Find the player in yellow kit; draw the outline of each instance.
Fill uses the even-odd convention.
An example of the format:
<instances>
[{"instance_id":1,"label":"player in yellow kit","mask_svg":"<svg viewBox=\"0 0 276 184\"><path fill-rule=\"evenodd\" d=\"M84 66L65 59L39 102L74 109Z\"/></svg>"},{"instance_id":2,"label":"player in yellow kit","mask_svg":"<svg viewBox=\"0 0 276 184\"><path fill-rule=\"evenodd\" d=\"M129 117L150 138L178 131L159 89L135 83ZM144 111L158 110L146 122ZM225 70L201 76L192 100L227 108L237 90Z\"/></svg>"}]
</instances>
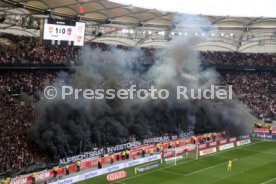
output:
<instances>
[{"instance_id":1,"label":"player in yellow kit","mask_svg":"<svg viewBox=\"0 0 276 184\"><path fill-rule=\"evenodd\" d=\"M232 161L230 160L229 159L228 164L227 171L231 171L232 169Z\"/></svg>"}]
</instances>

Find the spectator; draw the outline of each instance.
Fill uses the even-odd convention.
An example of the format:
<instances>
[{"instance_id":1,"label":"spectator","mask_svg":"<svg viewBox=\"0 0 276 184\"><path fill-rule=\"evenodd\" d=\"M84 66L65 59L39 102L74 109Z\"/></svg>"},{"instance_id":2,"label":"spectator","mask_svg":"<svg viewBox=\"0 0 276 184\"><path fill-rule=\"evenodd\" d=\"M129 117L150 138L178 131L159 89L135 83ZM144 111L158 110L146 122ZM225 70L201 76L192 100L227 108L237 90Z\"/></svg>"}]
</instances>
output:
<instances>
[{"instance_id":1,"label":"spectator","mask_svg":"<svg viewBox=\"0 0 276 184\"><path fill-rule=\"evenodd\" d=\"M114 154L112 153L109 155L110 159L110 164L113 164L114 162Z\"/></svg>"},{"instance_id":2,"label":"spectator","mask_svg":"<svg viewBox=\"0 0 276 184\"><path fill-rule=\"evenodd\" d=\"M76 163L77 171L78 173L80 170L81 161L79 159Z\"/></svg>"},{"instance_id":3,"label":"spectator","mask_svg":"<svg viewBox=\"0 0 276 184\"><path fill-rule=\"evenodd\" d=\"M98 159L98 169L101 169L102 167L102 161L100 156Z\"/></svg>"},{"instance_id":4,"label":"spectator","mask_svg":"<svg viewBox=\"0 0 276 184\"><path fill-rule=\"evenodd\" d=\"M65 166L66 174L67 175L71 174L70 173L70 169L69 171L70 166L68 165Z\"/></svg>"},{"instance_id":5,"label":"spectator","mask_svg":"<svg viewBox=\"0 0 276 184\"><path fill-rule=\"evenodd\" d=\"M58 166L54 166L53 170L54 174L54 178L56 178L58 173L59 167Z\"/></svg>"}]
</instances>

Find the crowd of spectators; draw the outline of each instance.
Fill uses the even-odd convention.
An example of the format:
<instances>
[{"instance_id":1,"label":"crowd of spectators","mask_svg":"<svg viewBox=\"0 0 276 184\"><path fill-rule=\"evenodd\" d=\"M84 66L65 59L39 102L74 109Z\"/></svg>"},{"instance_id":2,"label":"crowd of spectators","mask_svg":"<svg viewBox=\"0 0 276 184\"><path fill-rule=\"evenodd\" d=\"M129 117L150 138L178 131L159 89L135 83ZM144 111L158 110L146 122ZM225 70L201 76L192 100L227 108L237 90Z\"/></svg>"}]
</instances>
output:
<instances>
[{"instance_id":1,"label":"crowd of spectators","mask_svg":"<svg viewBox=\"0 0 276 184\"><path fill-rule=\"evenodd\" d=\"M200 52L200 58L204 61L210 64L223 65L229 65L248 66L264 66L275 67L276 65L276 54L255 53L250 53L230 52L224 52L209 51L205 52Z\"/></svg>"},{"instance_id":2,"label":"crowd of spectators","mask_svg":"<svg viewBox=\"0 0 276 184\"><path fill-rule=\"evenodd\" d=\"M1 92L12 93L17 93L24 92L28 94L33 94L38 91L40 91L46 86L53 83L57 76L57 72L40 72L42 71L34 72L18 72L12 71L14 72L1 72L0 75L0 88Z\"/></svg>"},{"instance_id":3,"label":"crowd of spectators","mask_svg":"<svg viewBox=\"0 0 276 184\"><path fill-rule=\"evenodd\" d=\"M21 101L20 97L24 93L28 96L35 96L43 90L45 86L60 82L60 73L47 71L34 71L30 72L16 71L5 71L0 73L0 132L1 136L0 141L0 160L1 166L0 172L18 168L25 166L44 162L48 159L37 151L33 145L30 145L26 139L26 132L34 121L35 113L35 100L27 103ZM233 72L221 72L220 81L225 84L230 84L234 86L234 91L240 100L245 104L255 113L257 117L265 119L276 119L276 74L272 72L243 72L239 71ZM0 47L0 64L5 63L37 63L44 64L79 63L78 58L79 48L70 46L56 46L40 44L38 38L19 36L4 33L0 33L0 38L4 38L10 40L11 44L6 47ZM251 65L276 67L276 54L248 54L232 52L201 52L200 56L203 60L212 64L219 64L230 65L232 64L244 66ZM138 80L138 76L134 79L129 79L119 82L122 86L126 87L131 85L135 85L139 88L146 88L154 83L153 81L142 80ZM132 62L137 62L145 64L151 64L155 59L154 49L150 49L142 48L143 56ZM106 51L110 50L113 46L97 43L90 43L92 48L96 47ZM119 49L127 50L134 49L123 46L115 46Z\"/></svg>"},{"instance_id":4,"label":"crowd of spectators","mask_svg":"<svg viewBox=\"0 0 276 184\"><path fill-rule=\"evenodd\" d=\"M234 91L237 95L239 99L245 104L255 113L258 118L263 119L271 120L276 119L276 108L275 104L276 94L276 73L268 72L228 72L222 73L223 79L225 84L233 85Z\"/></svg>"},{"instance_id":5,"label":"crowd of spectators","mask_svg":"<svg viewBox=\"0 0 276 184\"><path fill-rule=\"evenodd\" d=\"M12 170L20 168L26 166L44 163L47 161L47 157L38 151L38 149L27 141L26 132L29 128L34 120L35 116L35 112L32 104L28 105L21 105L10 107L0 107L0 141L0 161L1 165L0 169L0 173L3 172Z\"/></svg>"},{"instance_id":6,"label":"crowd of spectators","mask_svg":"<svg viewBox=\"0 0 276 184\"><path fill-rule=\"evenodd\" d=\"M11 43L10 46L4 47L0 47L0 63L17 63L50 64L79 64L80 62L78 57L80 51L79 47L75 47L66 45L46 45L41 43L40 38L35 37L19 36L14 35L5 33L0 33L0 39L3 38L10 40ZM226 52L222 52L209 51L205 52L200 52L200 59L204 62L202 63L211 64L247 66L276 66L276 54L254 53ZM141 48L141 52L143 53L132 62L144 64L152 64L156 58L155 53L156 49L150 48ZM108 51L114 48L126 50L134 49L121 45L109 45L102 43L94 43L90 43L90 48L99 48L105 51Z\"/></svg>"},{"instance_id":7,"label":"crowd of spectators","mask_svg":"<svg viewBox=\"0 0 276 184\"><path fill-rule=\"evenodd\" d=\"M49 64L75 64L78 62L78 58L79 48L71 46L65 45L67 46L61 45L45 45L40 42L39 38L35 37L20 36L16 36L11 34L4 33L0 33L0 38L3 38L9 40L9 46L0 47L0 63L18 63Z\"/></svg>"},{"instance_id":8,"label":"crowd of spectators","mask_svg":"<svg viewBox=\"0 0 276 184\"><path fill-rule=\"evenodd\" d=\"M24 166L41 163L47 160L46 157L41 154L30 145L26 139L26 132L34 121L35 104L30 103L26 105L21 103L11 96L13 92L23 91L30 95L35 92L41 90L46 86L53 83L57 80L58 73L36 72L8 72L0 74L0 85L1 89L0 100L0 132L1 136L0 145L0 155L1 171L6 171L11 169L20 168ZM222 73L222 78L225 83L234 85L234 89L240 100L248 106L258 117L274 119L276 118L276 96L271 93L272 89L275 89L276 83L276 76L274 73L266 72L257 73L231 72ZM154 81L142 81L139 88L146 88L151 85ZM127 86L133 84L139 84L139 81L129 80L128 82L124 81L122 85Z\"/></svg>"},{"instance_id":9,"label":"crowd of spectators","mask_svg":"<svg viewBox=\"0 0 276 184\"><path fill-rule=\"evenodd\" d=\"M35 115L35 103L33 102L28 103L16 101L12 94L22 91L29 95L41 90L46 86L60 81L57 80L58 73L54 72L6 72L0 74L0 86L1 90L0 99L0 132L1 136L0 141L0 155L1 171L5 171L11 169L20 168L27 165L41 163L47 160L46 157L41 154L30 145L26 139L26 132L34 121ZM276 74L272 72L249 72L233 71L231 72L222 72L220 79L222 84L228 84L233 85L233 89L241 101L249 107L259 118L270 119L276 119L276 93L272 94L276 87ZM144 81L142 80L140 85L138 80L127 80L120 83L124 86L138 85L138 88L146 88L154 83L152 81Z\"/></svg>"},{"instance_id":10,"label":"crowd of spectators","mask_svg":"<svg viewBox=\"0 0 276 184\"><path fill-rule=\"evenodd\" d=\"M80 62L78 57L80 51L79 47L70 46L66 45L56 45L42 44L39 38L33 37L21 36L17 36L10 34L4 33L0 33L0 38L9 39L9 46L0 47L0 64L15 63L20 63L43 64L79 64ZM155 59L154 49L141 48L141 54L131 62L138 63L147 64L151 64ZM99 48L104 51L108 51L114 48L122 49L123 50L133 49L128 47L120 45L116 46L113 46L102 43L90 43L90 48Z\"/></svg>"}]
</instances>

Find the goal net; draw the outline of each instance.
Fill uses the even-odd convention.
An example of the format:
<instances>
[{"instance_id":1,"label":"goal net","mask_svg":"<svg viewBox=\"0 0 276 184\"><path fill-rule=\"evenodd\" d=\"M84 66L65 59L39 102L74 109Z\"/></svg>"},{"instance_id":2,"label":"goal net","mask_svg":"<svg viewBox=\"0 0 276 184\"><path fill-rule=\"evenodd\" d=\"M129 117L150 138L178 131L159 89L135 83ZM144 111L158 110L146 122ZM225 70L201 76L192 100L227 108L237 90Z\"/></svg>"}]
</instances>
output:
<instances>
[{"instance_id":1,"label":"goal net","mask_svg":"<svg viewBox=\"0 0 276 184\"><path fill-rule=\"evenodd\" d=\"M162 155L162 162L166 163L167 164L171 164L175 165L179 162L182 162L183 160L192 159L198 159L198 146L195 144L190 144L180 147L173 148L165 150Z\"/></svg>"}]
</instances>

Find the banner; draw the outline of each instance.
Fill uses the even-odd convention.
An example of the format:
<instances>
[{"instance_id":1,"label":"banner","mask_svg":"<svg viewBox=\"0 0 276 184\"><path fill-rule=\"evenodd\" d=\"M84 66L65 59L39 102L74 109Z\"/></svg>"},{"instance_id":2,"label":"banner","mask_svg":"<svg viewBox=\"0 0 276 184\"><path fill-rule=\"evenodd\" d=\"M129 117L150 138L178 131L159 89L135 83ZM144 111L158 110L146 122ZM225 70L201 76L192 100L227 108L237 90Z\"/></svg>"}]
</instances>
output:
<instances>
[{"instance_id":1,"label":"banner","mask_svg":"<svg viewBox=\"0 0 276 184\"><path fill-rule=\"evenodd\" d=\"M107 180L110 182L118 180L126 177L127 176L127 172L125 171L121 171L113 173L107 175Z\"/></svg>"},{"instance_id":2,"label":"banner","mask_svg":"<svg viewBox=\"0 0 276 184\"><path fill-rule=\"evenodd\" d=\"M238 146L247 145L245 144L250 144L251 142L251 140L249 139L244 139L246 140L237 141L236 144Z\"/></svg>"},{"instance_id":3,"label":"banner","mask_svg":"<svg viewBox=\"0 0 276 184\"><path fill-rule=\"evenodd\" d=\"M42 181L46 179L47 178L49 178L51 173L48 171L40 173L38 173L35 177L36 181Z\"/></svg>"},{"instance_id":4,"label":"banner","mask_svg":"<svg viewBox=\"0 0 276 184\"><path fill-rule=\"evenodd\" d=\"M210 148L202 150L199 151L199 155L202 156L211 154L217 152L217 148L215 147L211 147L213 148Z\"/></svg>"},{"instance_id":5,"label":"banner","mask_svg":"<svg viewBox=\"0 0 276 184\"><path fill-rule=\"evenodd\" d=\"M218 145L217 144L217 142L215 140L214 142L210 142L209 145L210 147Z\"/></svg>"},{"instance_id":6,"label":"banner","mask_svg":"<svg viewBox=\"0 0 276 184\"><path fill-rule=\"evenodd\" d=\"M194 136L194 132L192 131L188 131L190 132L184 132L179 135L179 138L184 139L188 139L186 138L190 137Z\"/></svg>"},{"instance_id":7,"label":"banner","mask_svg":"<svg viewBox=\"0 0 276 184\"><path fill-rule=\"evenodd\" d=\"M229 139L229 142L234 142L238 139L235 137L233 137Z\"/></svg>"},{"instance_id":8,"label":"banner","mask_svg":"<svg viewBox=\"0 0 276 184\"><path fill-rule=\"evenodd\" d=\"M250 138L250 135L241 135L243 136L239 136L239 140L248 139Z\"/></svg>"},{"instance_id":9,"label":"banner","mask_svg":"<svg viewBox=\"0 0 276 184\"><path fill-rule=\"evenodd\" d=\"M60 159L60 160L59 164L62 165L73 163L74 163L79 160L82 160L90 158L97 157L101 155L118 152L121 152L127 149L129 149L147 144L150 144L163 142L173 140L179 139L177 135L173 135L171 136L163 136L147 139L140 141L131 142L114 146L112 146L97 150L89 152L87 152L74 156ZM194 132L188 132L187 135L189 135L193 133Z\"/></svg>"},{"instance_id":10,"label":"banner","mask_svg":"<svg viewBox=\"0 0 276 184\"><path fill-rule=\"evenodd\" d=\"M147 144L156 143L162 142L170 140L174 140L175 138L173 135L171 139L169 136L163 136L161 137L152 138L148 139L144 139L143 142L142 140L143 144Z\"/></svg>"},{"instance_id":11,"label":"banner","mask_svg":"<svg viewBox=\"0 0 276 184\"><path fill-rule=\"evenodd\" d=\"M165 152L162 154L162 158L166 158L174 156L174 153L171 151L167 152Z\"/></svg>"},{"instance_id":12,"label":"banner","mask_svg":"<svg viewBox=\"0 0 276 184\"><path fill-rule=\"evenodd\" d=\"M219 144L223 144L227 143L227 139L223 139L225 140L221 140L220 139Z\"/></svg>"},{"instance_id":13,"label":"banner","mask_svg":"<svg viewBox=\"0 0 276 184\"><path fill-rule=\"evenodd\" d=\"M79 160L83 160L88 158L97 157L103 154L105 154L105 153L104 149L102 149L100 150L88 152L84 152L86 153L81 154L71 157L69 157L61 159L60 160L59 164L62 165L68 164L70 163L74 163Z\"/></svg>"},{"instance_id":14,"label":"banner","mask_svg":"<svg viewBox=\"0 0 276 184\"><path fill-rule=\"evenodd\" d=\"M53 176L53 172L51 171L45 171L37 173L36 177L36 181L38 182L41 181L45 181L47 179L51 178ZM28 176L20 178L13 178L10 182L10 184L26 184L31 183L32 179L32 178L31 174L30 176Z\"/></svg>"},{"instance_id":15,"label":"banner","mask_svg":"<svg viewBox=\"0 0 276 184\"><path fill-rule=\"evenodd\" d=\"M182 156L175 156L177 157L173 157L164 159L165 162L172 161L176 159L182 159L184 157Z\"/></svg>"},{"instance_id":16,"label":"banner","mask_svg":"<svg viewBox=\"0 0 276 184\"><path fill-rule=\"evenodd\" d=\"M254 128L254 132L257 133L269 133L269 129L267 128Z\"/></svg>"},{"instance_id":17,"label":"banner","mask_svg":"<svg viewBox=\"0 0 276 184\"><path fill-rule=\"evenodd\" d=\"M115 146L111 146L104 149L104 152L107 153L112 153L124 151L124 150L129 149L133 147L135 147L141 145L142 145L142 143L138 141L134 141L136 142L131 142L124 144L117 145Z\"/></svg>"},{"instance_id":18,"label":"banner","mask_svg":"<svg viewBox=\"0 0 276 184\"><path fill-rule=\"evenodd\" d=\"M276 139L276 135L272 134L267 134L255 133L251 135L253 136L252 137L256 138L271 139Z\"/></svg>"},{"instance_id":19,"label":"banner","mask_svg":"<svg viewBox=\"0 0 276 184\"><path fill-rule=\"evenodd\" d=\"M219 150L221 151L226 150L232 148L234 148L234 143L232 143L234 142L230 143L219 146Z\"/></svg>"},{"instance_id":20,"label":"banner","mask_svg":"<svg viewBox=\"0 0 276 184\"><path fill-rule=\"evenodd\" d=\"M144 166L136 167L135 170L135 174L140 173L141 173L151 170L158 168L160 166L159 163L156 162L156 163L149 164Z\"/></svg>"},{"instance_id":21,"label":"banner","mask_svg":"<svg viewBox=\"0 0 276 184\"><path fill-rule=\"evenodd\" d=\"M21 178L19 179L14 179L9 183L12 184L26 184L28 182L28 178Z\"/></svg>"},{"instance_id":22,"label":"banner","mask_svg":"<svg viewBox=\"0 0 276 184\"><path fill-rule=\"evenodd\" d=\"M105 174L113 172L127 168L145 163L151 162L153 161L160 160L161 158L161 154L157 154L159 155L155 155L139 159L121 163L116 165L110 166L106 168L100 169L93 171L92 171L75 176L65 179L60 180L55 182L49 183L52 184L70 184L78 182L84 180L92 178Z\"/></svg>"},{"instance_id":23,"label":"banner","mask_svg":"<svg viewBox=\"0 0 276 184\"><path fill-rule=\"evenodd\" d=\"M197 148L202 149L207 147L207 144L201 144L197 146L199 147Z\"/></svg>"}]
</instances>

